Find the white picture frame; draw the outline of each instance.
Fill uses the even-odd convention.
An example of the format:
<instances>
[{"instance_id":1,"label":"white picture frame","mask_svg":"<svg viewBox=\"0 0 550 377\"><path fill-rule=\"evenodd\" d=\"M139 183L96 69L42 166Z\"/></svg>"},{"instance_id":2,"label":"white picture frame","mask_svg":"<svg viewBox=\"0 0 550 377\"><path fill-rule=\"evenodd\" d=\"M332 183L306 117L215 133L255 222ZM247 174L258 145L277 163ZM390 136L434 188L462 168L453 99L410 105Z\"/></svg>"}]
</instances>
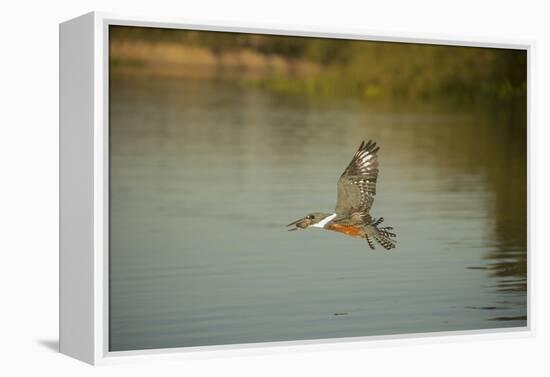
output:
<instances>
[{"instance_id":1,"label":"white picture frame","mask_svg":"<svg viewBox=\"0 0 550 377\"><path fill-rule=\"evenodd\" d=\"M528 241L528 325L524 328L513 328L345 338L334 339L161 349L153 350L108 352L108 302L108 184L108 25L142 26L215 31L244 32L281 35L327 37L349 39L522 49L527 50L528 72L528 149L531 144L531 84L532 56L535 46L533 41L502 40L394 33L366 32L362 30L329 29L229 23L211 25L194 21L139 17L105 13L92 12L60 24L60 352L91 364L105 364L141 360L177 359L276 352L291 352L298 348L319 350L329 348L380 346L384 344L402 344L410 342L463 341L533 336L535 319L533 310L534 254ZM531 201L528 196L528 213L531 220ZM528 186L531 181L530 164L528 174Z\"/></svg>"}]
</instances>

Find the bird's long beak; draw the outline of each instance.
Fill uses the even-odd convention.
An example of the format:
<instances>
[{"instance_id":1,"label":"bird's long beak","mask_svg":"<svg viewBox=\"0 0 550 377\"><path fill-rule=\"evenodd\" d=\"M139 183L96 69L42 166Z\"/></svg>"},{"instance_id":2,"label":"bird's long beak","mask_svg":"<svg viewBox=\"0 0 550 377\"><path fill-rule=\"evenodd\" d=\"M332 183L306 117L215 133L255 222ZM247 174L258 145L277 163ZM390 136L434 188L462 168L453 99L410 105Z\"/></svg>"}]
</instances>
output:
<instances>
[{"instance_id":1,"label":"bird's long beak","mask_svg":"<svg viewBox=\"0 0 550 377\"><path fill-rule=\"evenodd\" d=\"M308 227L311 221L306 218L302 218L300 219L295 221L287 225L287 227L294 226L296 227L289 229L287 230L289 231L294 231L300 229L304 229Z\"/></svg>"}]
</instances>

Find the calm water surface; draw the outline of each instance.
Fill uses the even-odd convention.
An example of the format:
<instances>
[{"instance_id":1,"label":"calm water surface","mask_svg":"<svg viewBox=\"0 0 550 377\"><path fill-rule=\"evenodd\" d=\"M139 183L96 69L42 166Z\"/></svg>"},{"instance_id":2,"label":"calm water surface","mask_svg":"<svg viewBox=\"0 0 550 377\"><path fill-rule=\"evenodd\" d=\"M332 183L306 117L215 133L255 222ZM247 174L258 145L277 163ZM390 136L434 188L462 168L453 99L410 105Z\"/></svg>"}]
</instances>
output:
<instances>
[{"instance_id":1,"label":"calm water surface","mask_svg":"<svg viewBox=\"0 0 550 377\"><path fill-rule=\"evenodd\" d=\"M371 107L354 103L289 97L223 82L117 80L111 81L110 209L110 350L122 350L410 333L526 326L526 169L524 120L507 113L489 115L464 111L446 111L430 105L405 108L390 105ZM365 241L318 229L288 233L284 225L312 211L333 211L336 195L336 181L363 138L376 140L381 147L378 192L371 214L384 217L399 235L396 251L370 250Z\"/></svg>"}]
</instances>

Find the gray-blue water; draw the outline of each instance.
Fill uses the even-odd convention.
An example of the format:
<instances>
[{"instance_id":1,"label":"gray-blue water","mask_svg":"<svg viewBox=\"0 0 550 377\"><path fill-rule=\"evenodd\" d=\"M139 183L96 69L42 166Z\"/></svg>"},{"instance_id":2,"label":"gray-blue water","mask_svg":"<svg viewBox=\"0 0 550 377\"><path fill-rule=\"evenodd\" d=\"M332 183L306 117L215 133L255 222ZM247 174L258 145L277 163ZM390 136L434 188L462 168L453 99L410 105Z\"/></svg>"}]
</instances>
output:
<instances>
[{"instance_id":1,"label":"gray-blue water","mask_svg":"<svg viewBox=\"0 0 550 377\"><path fill-rule=\"evenodd\" d=\"M443 110L437 106L364 105L359 103L290 97L225 82L150 80L111 81L110 106L110 272L109 287L110 351L243 343L526 326L526 169L524 120L511 114ZM373 139L381 146L378 191L371 214L382 217L398 232L398 247L390 253L381 248L371 251L365 241L318 229L288 233L284 225L313 211L333 211L336 195L336 181L363 139Z\"/></svg>"}]
</instances>

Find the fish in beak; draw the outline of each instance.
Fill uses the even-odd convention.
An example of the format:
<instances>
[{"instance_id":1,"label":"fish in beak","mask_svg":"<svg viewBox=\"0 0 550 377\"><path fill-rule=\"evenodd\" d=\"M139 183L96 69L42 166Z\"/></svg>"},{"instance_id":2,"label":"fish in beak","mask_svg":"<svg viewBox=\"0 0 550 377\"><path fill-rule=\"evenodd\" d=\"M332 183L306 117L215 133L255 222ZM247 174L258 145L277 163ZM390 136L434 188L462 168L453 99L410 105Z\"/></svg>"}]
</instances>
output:
<instances>
[{"instance_id":1,"label":"fish in beak","mask_svg":"<svg viewBox=\"0 0 550 377\"><path fill-rule=\"evenodd\" d=\"M300 229L304 229L311 225L311 219L309 219L306 217L301 219L300 219L293 222L287 225L287 227L293 226L295 227L287 230L289 231L294 231Z\"/></svg>"}]
</instances>

